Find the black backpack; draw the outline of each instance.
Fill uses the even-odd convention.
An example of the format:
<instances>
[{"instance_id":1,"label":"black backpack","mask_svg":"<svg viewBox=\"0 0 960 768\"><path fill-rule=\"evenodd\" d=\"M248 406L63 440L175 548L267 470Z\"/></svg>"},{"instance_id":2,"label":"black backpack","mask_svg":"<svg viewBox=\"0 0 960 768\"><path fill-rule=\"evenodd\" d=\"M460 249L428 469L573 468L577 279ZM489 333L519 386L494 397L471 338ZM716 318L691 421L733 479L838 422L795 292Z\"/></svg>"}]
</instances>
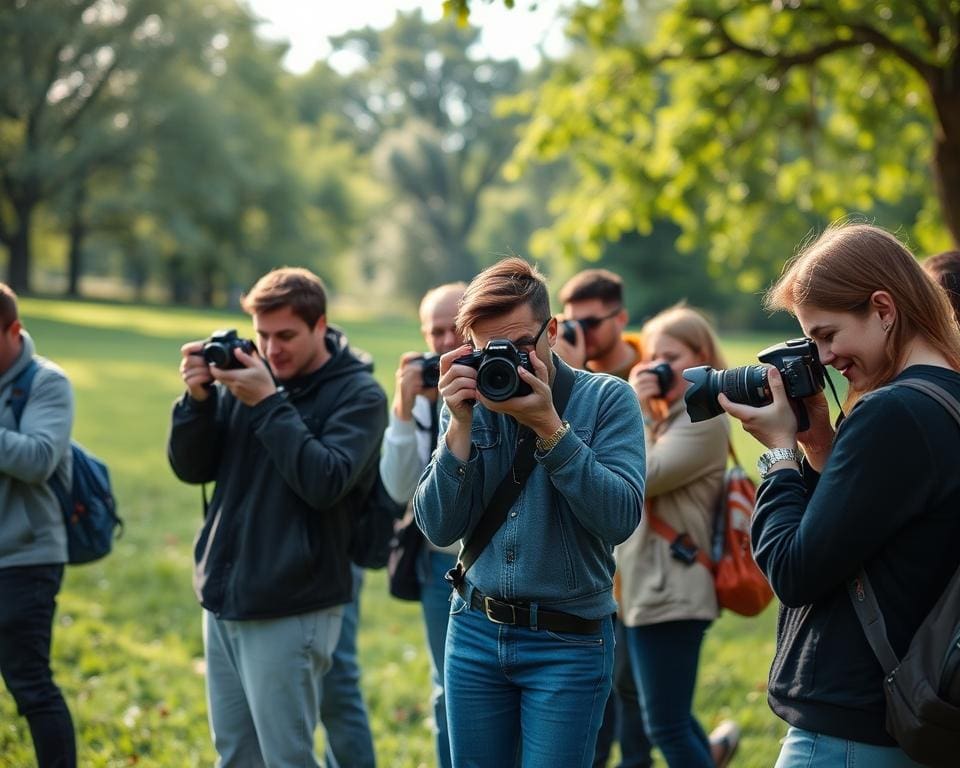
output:
<instances>
[{"instance_id":1,"label":"black backpack","mask_svg":"<svg viewBox=\"0 0 960 768\"><path fill-rule=\"evenodd\" d=\"M69 488L57 472L47 482L57 498L62 511L67 535L69 564L80 564L98 560L110 552L117 528L122 534L123 522L117 515L107 465L71 439L72 476ZM17 428L28 399L33 380L39 367L33 359L13 382L13 391L10 401Z\"/></svg>"},{"instance_id":2,"label":"black backpack","mask_svg":"<svg viewBox=\"0 0 960 768\"><path fill-rule=\"evenodd\" d=\"M380 569L387 565L390 555L395 522L404 516L406 506L396 503L384 487L379 470L379 454L376 467L372 477L372 481L362 493L363 503L351 517L349 555L355 564L367 569Z\"/></svg>"},{"instance_id":3,"label":"black backpack","mask_svg":"<svg viewBox=\"0 0 960 768\"><path fill-rule=\"evenodd\" d=\"M884 691L886 702L886 728L906 754L919 763L936 768L956 768L960 754L960 569L958 569L935 605L916 631L904 656L898 660L888 640L884 619L865 571L861 571L847 587L851 601L870 645L884 671ZM944 406L960 426L960 403L942 388L925 380L909 379L896 383L923 392Z\"/></svg>"}]
</instances>

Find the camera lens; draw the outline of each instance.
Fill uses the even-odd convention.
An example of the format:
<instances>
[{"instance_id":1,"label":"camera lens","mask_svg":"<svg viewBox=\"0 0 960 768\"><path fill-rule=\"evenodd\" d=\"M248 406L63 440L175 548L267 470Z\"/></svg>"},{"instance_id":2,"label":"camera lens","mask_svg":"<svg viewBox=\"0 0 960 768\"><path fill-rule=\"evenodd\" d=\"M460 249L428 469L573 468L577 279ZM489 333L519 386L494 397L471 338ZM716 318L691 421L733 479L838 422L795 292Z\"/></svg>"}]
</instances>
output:
<instances>
[{"instance_id":1,"label":"camera lens","mask_svg":"<svg viewBox=\"0 0 960 768\"><path fill-rule=\"evenodd\" d=\"M684 370L683 377L691 383L684 395L687 412L693 422L703 421L718 415L724 411L716 398L723 392L731 401L754 406L762 406L771 402L770 392L767 386L767 374L765 366L751 365L725 370L715 370L709 366L700 366Z\"/></svg>"},{"instance_id":2,"label":"camera lens","mask_svg":"<svg viewBox=\"0 0 960 768\"><path fill-rule=\"evenodd\" d=\"M214 365L220 368L225 368L229 366L232 361L232 350L223 344L213 342L208 344L203 347L203 357L206 363Z\"/></svg>"},{"instance_id":3,"label":"camera lens","mask_svg":"<svg viewBox=\"0 0 960 768\"><path fill-rule=\"evenodd\" d=\"M477 386L479 391L490 400L499 402L509 399L516 393L520 382L519 377L512 361L502 358L492 358L484 361L479 367L477 377Z\"/></svg>"}]
</instances>

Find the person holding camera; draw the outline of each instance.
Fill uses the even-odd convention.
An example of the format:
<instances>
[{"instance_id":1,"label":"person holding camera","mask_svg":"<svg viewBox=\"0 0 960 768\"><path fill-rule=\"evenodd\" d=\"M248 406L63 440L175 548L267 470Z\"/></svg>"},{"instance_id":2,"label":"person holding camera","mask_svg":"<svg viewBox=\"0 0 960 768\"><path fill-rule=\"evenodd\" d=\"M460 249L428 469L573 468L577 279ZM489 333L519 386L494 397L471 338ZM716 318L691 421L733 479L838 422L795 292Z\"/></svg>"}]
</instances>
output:
<instances>
[{"instance_id":1,"label":"person holding camera","mask_svg":"<svg viewBox=\"0 0 960 768\"><path fill-rule=\"evenodd\" d=\"M53 363L35 355L35 344L20 322L16 293L5 284L0 282L0 675L29 727L39 768L72 768L77 765L76 744L71 713L49 667L54 614L68 556L67 536L61 507L47 481L56 473L70 468L70 437L74 411L72 387L64 372ZM28 386L21 383L35 362L33 382ZM24 401L24 390L30 390Z\"/></svg>"},{"instance_id":2,"label":"person holding camera","mask_svg":"<svg viewBox=\"0 0 960 768\"><path fill-rule=\"evenodd\" d=\"M563 306L563 317L554 352L568 364L598 373L607 373L627 380L631 369L642 357L642 342L639 334L625 331L628 315L624 305L623 285L620 276L606 269L587 269L576 274L566 282L558 294ZM594 768L603 768L607 763L614 741L620 742L621 759L618 768L647 768L652 765L651 746L645 734L639 703L621 623L614 617L616 642L613 685L597 741ZM619 579L615 579L615 594L619 589Z\"/></svg>"},{"instance_id":3,"label":"person holding camera","mask_svg":"<svg viewBox=\"0 0 960 768\"><path fill-rule=\"evenodd\" d=\"M769 678L768 699L772 709L790 725L776 767L865 765L886 768L916 765L885 730L884 674L858 620L850 590L855 575L864 570L886 622L886 635L898 659L960 565L960 474L955 470L960 441L956 424L940 403L905 382L936 385L960 399L960 334L945 295L923 271L916 259L894 236L875 226L855 224L831 227L790 261L766 298L767 308L790 311L816 346L820 361L840 372L849 384L844 417L834 433L823 391L801 400L809 426L798 430L797 407L778 365L766 371L772 404L757 407L719 396L719 404L770 450L760 456L761 482L751 531L755 557L783 605L778 623L776 652Z\"/></svg>"},{"instance_id":4,"label":"person holding camera","mask_svg":"<svg viewBox=\"0 0 960 768\"><path fill-rule=\"evenodd\" d=\"M550 352L558 331L544 278L523 259L504 259L475 277L464 294L457 318L458 330L473 343L441 356L439 389L444 402L438 447L415 492L414 505L417 522L430 540L441 546L464 540L458 566L448 575L455 589L450 609L445 665L448 725L454 766L501 766L514 764L521 749L525 767L590 766L610 682L613 644L612 547L627 538L638 524L643 500L644 448L639 407L627 383L613 377L573 370Z\"/></svg>"},{"instance_id":5,"label":"person holding camera","mask_svg":"<svg viewBox=\"0 0 960 768\"><path fill-rule=\"evenodd\" d=\"M559 293L564 318L554 351L571 366L601 373L607 373L626 380L632 368L642 357L642 342L639 335L625 331L628 320L628 313L624 306L622 278L607 269L587 269L578 273L565 283Z\"/></svg>"},{"instance_id":6,"label":"person holding camera","mask_svg":"<svg viewBox=\"0 0 960 768\"><path fill-rule=\"evenodd\" d=\"M709 768L727 765L737 745L739 734L732 722L724 723L709 740L692 711L700 651L706 631L719 612L710 565L714 515L723 486L729 443L729 427L725 418L693 423L685 410L683 396L689 384L682 376L684 369L700 365L724 366L715 333L702 313L680 304L656 315L645 324L641 332L647 359L633 368L630 379L644 415L647 448L646 501L645 517L633 535L616 549L617 565L621 580L620 614L648 737L659 749L670 768Z\"/></svg>"},{"instance_id":7,"label":"person holding camera","mask_svg":"<svg viewBox=\"0 0 960 768\"><path fill-rule=\"evenodd\" d=\"M456 328L456 315L466 284L458 282L439 286L428 291L421 300L419 311L422 333L431 355L425 355L412 352L402 355L396 374L396 386L389 424L384 434L380 467L384 487L399 505L411 502L418 481L436 446L439 423L439 356L461 347L462 339ZM445 573L455 566L460 544L438 547L423 538L415 524L410 530L420 541L405 540L408 546L419 546L416 573L427 638L432 688L431 700L433 708L438 765L442 768L450 768L451 762L443 679L444 651L449 610L450 589L444 578Z\"/></svg>"},{"instance_id":8,"label":"person holding camera","mask_svg":"<svg viewBox=\"0 0 960 768\"><path fill-rule=\"evenodd\" d=\"M324 676L334 662L346 610L356 596L349 553L350 517L358 511L377 471L380 444L386 421L386 396L372 375L372 364L351 351L344 334L327 324L325 287L319 277L302 268L281 268L264 275L243 299L243 308L252 316L259 352L232 335L183 345L180 369L187 391L174 405L168 449L170 463L177 477L188 483L217 483L195 545L195 589L202 605L209 716L214 744L222 766L259 765L281 768L319 765L314 754L314 731L322 718L338 764L373 766L373 749L367 725L365 738L343 738L360 699L359 676L344 669L333 688Z\"/></svg>"}]
</instances>

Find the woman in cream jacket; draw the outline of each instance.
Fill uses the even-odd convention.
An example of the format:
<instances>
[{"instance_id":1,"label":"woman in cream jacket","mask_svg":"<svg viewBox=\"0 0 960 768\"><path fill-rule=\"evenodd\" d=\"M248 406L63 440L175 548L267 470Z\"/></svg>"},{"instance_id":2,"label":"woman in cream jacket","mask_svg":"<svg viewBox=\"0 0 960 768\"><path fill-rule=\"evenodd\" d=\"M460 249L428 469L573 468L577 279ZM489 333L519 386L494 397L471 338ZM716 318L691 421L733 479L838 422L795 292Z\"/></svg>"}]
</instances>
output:
<instances>
[{"instance_id":1,"label":"woman in cream jacket","mask_svg":"<svg viewBox=\"0 0 960 768\"><path fill-rule=\"evenodd\" d=\"M640 402L646 425L647 454L646 507L640 525L629 539L617 548L616 556L621 582L620 615L625 626L630 660L640 697L647 733L671 768L709 768L726 764L735 744L711 744L691 710L700 650L706 630L719 613L711 572L698 561L688 562L694 546L710 556L714 512L722 489L728 449L729 429L726 415L692 424L684 406L683 395L688 383L681 375L685 368L702 365L724 368L713 331L702 315L680 304L653 317L643 328L645 359L632 370L630 380ZM651 528L650 515L656 515L679 534L684 534L687 562L667 538Z\"/></svg>"}]
</instances>

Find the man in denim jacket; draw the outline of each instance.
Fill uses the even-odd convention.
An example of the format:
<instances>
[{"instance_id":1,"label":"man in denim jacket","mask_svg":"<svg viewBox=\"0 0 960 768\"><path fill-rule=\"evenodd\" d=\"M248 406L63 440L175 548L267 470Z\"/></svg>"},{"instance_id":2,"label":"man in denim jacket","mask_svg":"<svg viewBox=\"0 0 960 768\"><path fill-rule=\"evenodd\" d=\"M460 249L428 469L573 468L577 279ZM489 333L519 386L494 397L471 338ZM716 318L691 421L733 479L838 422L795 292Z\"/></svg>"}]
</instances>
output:
<instances>
[{"instance_id":1,"label":"man in denim jacket","mask_svg":"<svg viewBox=\"0 0 960 768\"><path fill-rule=\"evenodd\" d=\"M446 654L447 712L454 766L511 765L521 748L526 766L590 766L610 683L613 655L612 612L613 546L629 537L639 522L643 499L645 465L642 420L636 398L626 383L611 376L567 369L575 378L568 405L561 415L553 405L551 386L563 362L549 352L558 332L543 277L522 259L510 257L479 274L469 285L458 313L458 329L480 350L492 339L507 339L529 356L533 373L518 365L518 376L531 393L493 402L478 389L476 368L454 361L471 350L467 345L442 356L439 390L444 402L438 448L418 487L414 501L417 520L427 537L438 546L469 540L497 486L511 469L518 433L525 428L536 436L535 465L503 523L460 583L452 599Z\"/></svg>"}]
</instances>

